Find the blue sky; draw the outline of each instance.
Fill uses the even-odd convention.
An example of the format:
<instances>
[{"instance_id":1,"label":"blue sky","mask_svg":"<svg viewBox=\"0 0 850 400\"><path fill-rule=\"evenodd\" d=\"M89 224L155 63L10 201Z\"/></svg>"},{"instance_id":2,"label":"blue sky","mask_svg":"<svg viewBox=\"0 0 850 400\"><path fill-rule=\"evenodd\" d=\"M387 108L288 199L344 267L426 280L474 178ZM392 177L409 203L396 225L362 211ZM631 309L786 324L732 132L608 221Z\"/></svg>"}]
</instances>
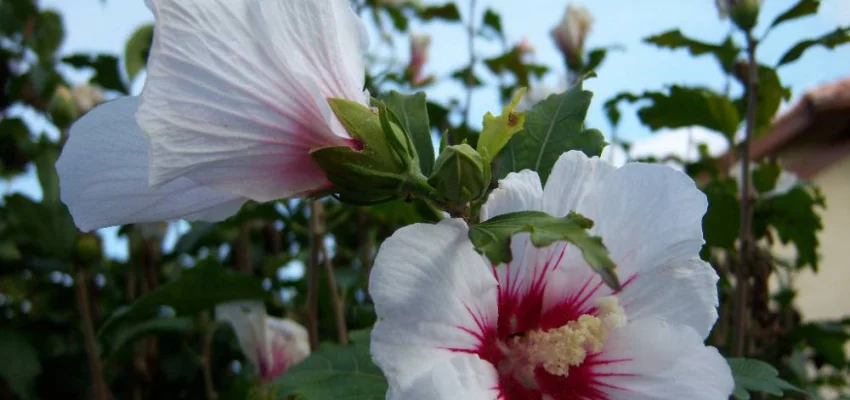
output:
<instances>
[{"instance_id":1,"label":"blue sky","mask_svg":"<svg viewBox=\"0 0 850 400\"><path fill-rule=\"evenodd\" d=\"M610 53L608 61L597 71L599 76L586 84L595 94L587 124L609 132L610 128L601 109L603 101L622 91L638 92L659 89L671 84L691 84L722 88L725 81L713 60L707 57L692 59L683 51L660 50L641 43L643 37L679 27L686 35L706 41L720 41L730 30L729 22L719 20L713 0L591 0L572 3L586 6L596 18L587 47L621 45L625 50ZM152 21L152 15L141 0L41 0L42 7L57 9L63 13L67 33L62 52L67 53L92 52L121 54L128 36L139 26ZM526 37L534 45L536 62L552 66L561 66L560 56L549 35L551 28L560 21L567 2L560 0L479 0L477 22L484 9L491 7L501 12L506 33L511 43ZM772 65L794 42L804 37L818 36L841 26L850 26L850 0L824 0L820 14L785 25L774 31L760 49L759 58ZM818 48L809 51L801 61L783 68L779 74L797 97L806 89L850 75L850 45L831 52ZM412 26L415 32L433 35L431 55L426 71L443 77L467 63L468 51L463 26L431 23ZM477 121L487 111L500 109L494 88L474 92L472 118ZM646 140L650 134L628 110L619 131L621 137L631 141ZM775 15L794 4L797 0L765 0L759 33ZM463 90L456 82L445 82L427 90L430 97L445 99L462 96ZM480 57L489 57L500 53L500 46L482 42L476 46ZM5 188L38 194L30 177ZM546 77L544 84L555 85L562 79L562 71L557 70ZM404 61L407 56L407 42L400 38L397 55ZM462 0L459 5L465 18L468 11L468 1ZM488 76L482 67L478 74ZM373 50L379 42L373 38ZM669 133L661 137L677 136Z\"/></svg>"}]
</instances>

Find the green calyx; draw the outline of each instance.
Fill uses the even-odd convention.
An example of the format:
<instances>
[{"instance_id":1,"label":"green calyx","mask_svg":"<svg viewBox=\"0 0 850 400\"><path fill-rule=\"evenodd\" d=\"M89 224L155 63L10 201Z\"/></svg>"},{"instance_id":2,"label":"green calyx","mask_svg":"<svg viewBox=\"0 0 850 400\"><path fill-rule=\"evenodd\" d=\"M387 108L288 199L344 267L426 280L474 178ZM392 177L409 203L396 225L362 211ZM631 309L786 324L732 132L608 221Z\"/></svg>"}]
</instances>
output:
<instances>
[{"instance_id":1,"label":"green calyx","mask_svg":"<svg viewBox=\"0 0 850 400\"><path fill-rule=\"evenodd\" d=\"M359 103L342 99L329 99L332 110L350 135L362 144L362 150L346 146L334 146L315 149L310 152L311 156L324 171L329 179L335 186L334 191L342 201L355 204L373 204L407 196L411 193L433 192L420 171L418 158L407 134L398 126L396 118L384 105L379 103L377 112Z\"/></svg>"}]
</instances>

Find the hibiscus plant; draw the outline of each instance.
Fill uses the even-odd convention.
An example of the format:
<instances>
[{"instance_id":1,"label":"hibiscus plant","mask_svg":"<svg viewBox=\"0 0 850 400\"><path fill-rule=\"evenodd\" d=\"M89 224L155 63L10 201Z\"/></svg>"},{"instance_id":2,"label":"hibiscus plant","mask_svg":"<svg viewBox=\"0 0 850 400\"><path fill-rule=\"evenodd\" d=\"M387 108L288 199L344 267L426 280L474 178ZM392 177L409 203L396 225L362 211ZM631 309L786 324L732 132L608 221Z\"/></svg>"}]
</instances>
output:
<instances>
[{"instance_id":1,"label":"hibiscus plant","mask_svg":"<svg viewBox=\"0 0 850 400\"><path fill-rule=\"evenodd\" d=\"M721 161L704 151L697 160L633 160L617 166L602 152L627 146L586 123L593 94L585 87L617 46L587 48L595 17L572 4L550 34L563 59L563 70L537 63L528 40L513 45L497 9L481 9L475 0L460 4L380 0L145 0L155 21L132 34L123 55L60 53L65 32L61 15L30 0L0 2L3 17L0 169L6 178L38 180L41 199L10 192L0 204L0 310L0 399L76 398L111 399L477 399L484 400L805 398L848 394L847 321L802 322L787 278L817 265L817 235L825 202L817 188L782 170L778 162L749 163L750 143L766 134L783 101L791 97L778 72L814 46L833 48L850 40L850 28L793 44L775 67L760 61L755 50L773 28L817 12L820 0L800 0L766 25L759 0L716 1L732 32L723 43L702 42L674 29L645 39L646 44L714 57L727 79L725 91L679 85L638 94L622 92L603 104L615 132L625 104L641 104L636 116L651 130L700 126L723 135L738 152ZM438 24L465 28L470 59L445 77L428 73L431 37L411 30ZM473 92L490 88L504 106L479 118L472 114ZM443 101L428 95L438 84L453 82L461 88L460 98ZM775 237L794 246L797 260L786 263L771 250ZM565 87L543 96L540 83L546 75L565 76ZM401 38L410 39L410 62L392 59ZM73 85L69 70L88 71L89 83ZM49 125L58 135L32 135L38 125ZM500 43L502 50L491 55L475 45ZM117 246L126 247L126 258L112 255Z\"/></svg>"}]
</instances>

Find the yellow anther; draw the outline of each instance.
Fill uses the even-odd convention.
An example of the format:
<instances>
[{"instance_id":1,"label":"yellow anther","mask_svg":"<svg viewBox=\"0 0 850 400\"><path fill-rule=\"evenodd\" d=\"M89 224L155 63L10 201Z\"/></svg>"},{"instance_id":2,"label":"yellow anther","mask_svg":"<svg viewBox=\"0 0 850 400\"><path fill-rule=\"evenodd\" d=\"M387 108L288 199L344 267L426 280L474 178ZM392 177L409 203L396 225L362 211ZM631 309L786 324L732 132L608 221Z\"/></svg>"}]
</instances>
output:
<instances>
[{"instance_id":1,"label":"yellow anther","mask_svg":"<svg viewBox=\"0 0 850 400\"><path fill-rule=\"evenodd\" d=\"M523 337L514 338L513 348L522 348L525 352L529 366L541 366L551 374L561 376L568 376L569 368L580 365L586 359L588 352L600 352L610 330L622 327L626 321L625 310L619 306L617 298L613 296L609 296L596 301L598 316L585 314L561 327L546 331L535 331L529 332Z\"/></svg>"}]
</instances>

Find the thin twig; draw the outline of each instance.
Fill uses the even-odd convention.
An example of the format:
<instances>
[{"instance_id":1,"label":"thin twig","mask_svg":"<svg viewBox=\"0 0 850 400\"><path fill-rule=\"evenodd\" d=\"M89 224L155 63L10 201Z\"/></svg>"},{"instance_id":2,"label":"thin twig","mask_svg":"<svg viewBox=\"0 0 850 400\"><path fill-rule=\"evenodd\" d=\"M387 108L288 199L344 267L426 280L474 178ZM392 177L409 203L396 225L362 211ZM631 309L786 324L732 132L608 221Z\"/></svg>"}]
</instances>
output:
<instances>
[{"instance_id":1,"label":"thin twig","mask_svg":"<svg viewBox=\"0 0 850 400\"><path fill-rule=\"evenodd\" d=\"M339 290L336 283L335 274L331 259L330 258L326 247L322 242L321 250L325 272L327 276L327 280L334 312L337 331L337 339L340 344L348 344L348 335L344 312L344 305L339 293Z\"/></svg>"},{"instance_id":2,"label":"thin twig","mask_svg":"<svg viewBox=\"0 0 850 400\"><path fill-rule=\"evenodd\" d=\"M251 273L252 271L250 248L251 243L250 238L251 231L250 226L250 222L244 222L241 226L237 245L234 256L235 256L236 270L242 273Z\"/></svg>"},{"instance_id":3,"label":"thin twig","mask_svg":"<svg viewBox=\"0 0 850 400\"><path fill-rule=\"evenodd\" d=\"M323 237L319 232L321 205L318 200L311 200L310 205L309 238L310 242L310 254L307 275L307 309L306 311L311 349L315 350L318 346L318 269L319 259L321 251L319 243L323 241Z\"/></svg>"},{"instance_id":4,"label":"thin twig","mask_svg":"<svg viewBox=\"0 0 850 400\"><path fill-rule=\"evenodd\" d=\"M211 321L210 313L205 311L200 314L200 326L203 337L201 354L199 358L199 363L201 367L203 377L206 396L206 400L218 400L219 396L215 389L211 370L212 348L212 342L215 331L215 325Z\"/></svg>"},{"instance_id":5,"label":"thin twig","mask_svg":"<svg viewBox=\"0 0 850 400\"><path fill-rule=\"evenodd\" d=\"M752 220L750 178L750 142L755 130L757 104L758 66L755 54L757 43L751 33L747 33L747 46L749 63L747 85L747 115L745 135L740 147L741 177L742 182L741 189L740 254L736 270L736 299L734 317L735 340L733 350L733 354L738 357L745 356L747 347L747 332L749 325L750 314L748 298L749 286L749 269L752 258Z\"/></svg>"},{"instance_id":6,"label":"thin twig","mask_svg":"<svg viewBox=\"0 0 850 400\"><path fill-rule=\"evenodd\" d=\"M112 398L109 388L106 384L103 372L103 365L99 354L89 298L88 283L89 274L84 267L79 267L76 272L76 298L77 308L80 315L81 328L83 335L85 348L88 361L95 400L108 400Z\"/></svg>"}]
</instances>

